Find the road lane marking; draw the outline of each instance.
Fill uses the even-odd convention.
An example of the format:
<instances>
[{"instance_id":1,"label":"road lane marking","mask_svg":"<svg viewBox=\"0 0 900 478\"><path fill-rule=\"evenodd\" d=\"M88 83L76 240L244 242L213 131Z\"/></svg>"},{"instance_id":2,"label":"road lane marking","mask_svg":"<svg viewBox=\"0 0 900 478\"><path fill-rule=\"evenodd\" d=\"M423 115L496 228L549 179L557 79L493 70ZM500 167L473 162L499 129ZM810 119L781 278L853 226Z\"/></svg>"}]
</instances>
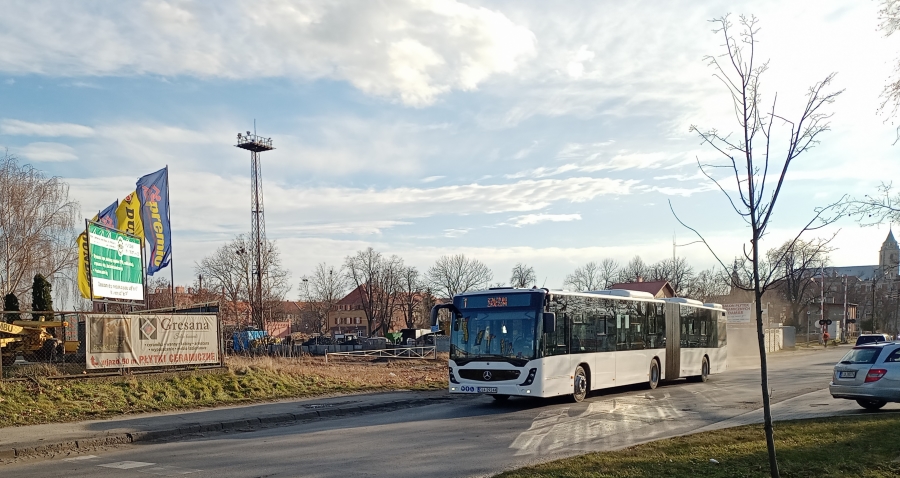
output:
<instances>
[{"instance_id":1,"label":"road lane marking","mask_svg":"<svg viewBox=\"0 0 900 478\"><path fill-rule=\"evenodd\" d=\"M146 474L161 476L178 476L201 472L202 470L182 468L173 466L154 466L156 467L136 469L136 471Z\"/></svg>"},{"instance_id":2,"label":"road lane marking","mask_svg":"<svg viewBox=\"0 0 900 478\"><path fill-rule=\"evenodd\" d=\"M97 456L93 455L85 455L83 456L79 456L63 459L63 461L80 461L94 459L98 458Z\"/></svg>"},{"instance_id":3,"label":"road lane marking","mask_svg":"<svg viewBox=\"0 0 900 478\"><path fill-rule=\"evenodd\" d=\"M97 465L103 467L118 469L130 469L151 466L155 465L155 463L140 462L132 461L121 461L112 463Z\"/></svg>"}]
</instances>

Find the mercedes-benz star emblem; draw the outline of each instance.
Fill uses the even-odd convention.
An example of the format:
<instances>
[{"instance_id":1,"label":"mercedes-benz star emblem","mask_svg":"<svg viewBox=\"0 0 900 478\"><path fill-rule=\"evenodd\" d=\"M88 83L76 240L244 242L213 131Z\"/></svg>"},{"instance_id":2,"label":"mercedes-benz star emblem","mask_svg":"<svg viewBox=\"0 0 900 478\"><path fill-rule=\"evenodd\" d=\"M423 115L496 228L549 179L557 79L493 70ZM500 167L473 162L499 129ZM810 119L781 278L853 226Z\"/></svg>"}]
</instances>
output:
<instances>
[{"instance_id":1,"label":"mercedes-benz star emblem","mask_svg":"<svg viewBox=\"0 0 900 478\"><path fill-rule=\"evenodd\" d=\"M483 379L486 381L490 381L492 377L492 376L491 372L486 370L486 371L483 372Z\"/></svg>"}]
</instances>

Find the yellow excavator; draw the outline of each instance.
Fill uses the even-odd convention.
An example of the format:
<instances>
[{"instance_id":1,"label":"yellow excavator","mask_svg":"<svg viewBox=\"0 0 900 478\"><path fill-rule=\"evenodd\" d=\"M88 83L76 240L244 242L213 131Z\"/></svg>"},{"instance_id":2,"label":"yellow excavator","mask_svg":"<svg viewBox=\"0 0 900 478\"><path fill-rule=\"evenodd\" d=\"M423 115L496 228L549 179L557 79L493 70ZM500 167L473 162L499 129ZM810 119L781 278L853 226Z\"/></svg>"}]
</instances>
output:
<instances>
[{"instance_id":1,"label":"yellow excavator","mask_svg":"<svg viewBox=\"0 0 900 478\"><path fill-rule=\"evenodd\" d=\"M59 359L72 348L70 344L50 333L47 329L56 328L61 331L68 326L68 322L56 321L19 321L9 323L0 321L0 355L4 366L12 365L20 353L27 362ZM74 342L75 348L77 348L77 342Z\"/></svg>"}]
</instances>

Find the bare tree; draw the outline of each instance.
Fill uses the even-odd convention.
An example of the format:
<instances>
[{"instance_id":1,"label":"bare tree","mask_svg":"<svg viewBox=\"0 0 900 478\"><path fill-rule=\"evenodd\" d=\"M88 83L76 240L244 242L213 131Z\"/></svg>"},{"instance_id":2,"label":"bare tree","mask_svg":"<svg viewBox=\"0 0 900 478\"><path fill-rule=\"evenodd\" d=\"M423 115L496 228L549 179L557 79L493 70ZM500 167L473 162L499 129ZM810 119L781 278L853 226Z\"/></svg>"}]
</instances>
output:
<instances>
[{"instance_id":1,"label":"bare tree","mask_svg":"<svg viewBox=\"0 0 900 478\"><path fill-rule=\"evenodd\" d=\"M673 288L676 294L684 295L686 291L684 290L686 285L692 281L694 274L693 269L684 258L675 258L671 259L665 259L649 266L649 279L655 281L667 281Z\"/></svg>"},{"instance_id":2,"label":"bare tree","mask_svg":"<svg viewBox=\"0 0 900 478\"><path fill-rule=\"evenodd\" d=\"M233 320L239 320L239 315L243 312L237 304L241 302L248 302L251 284L251 267L250 240L244 235L238 235L230 242L221 246L208 256L204 257L199 263L195 263L195 274L203 276L209 289L220 292L223 300L230 303L223 308L226 315L235 314ZM291 287L289 281L290 273L282 267L279 250L273 241L268 241L262 252L263 288L263 321L272 320L276 309L285 298ZM265 323L253 324L260 329L265 328Z\"/></svg>"},{"instance_id":3,"label":"bare tree","mask_svg":"<svg viewBox=\"0 0 900 478\"><path fill-rule=\"evenodd\" d=\"M603 289L608 289L614 283L620 272L620 264L615 259L605 259L601 261L599 269L599 279Z\"/></svg>"},{"instance_id":4,"label":"bare tree","mask_svg":"<svg viewBox=\"0 0 900 478\"><path fill-rule=\"evenodd\" d=\"M720 269L714 267L701 271L683 286L681 294L685 297L701 300L703 302L710 302L714 298L720 296L727 295L730 290L730 278Z\"/></svg>"},{"instance_id":5,"label":"bare tree","mask_svg":"<svg viewBox=\"0 0 900 478\"><path fill-rule=\"evenodd\" d=\"M493 278L493 274L485 264L475 259L467 259L464 254L449 256L443 256L427 271L427 280L436 294L442 297L451 299L456 295L471 290L475 290L486 287Z\"/></svg>"},{"instance_id":6,"label":"bare tree","mask_svg":"<svg viewBox=\"0 0 900 478\"><path fill-rule=\"evenodd\" d=\"M833 249L828 245L831 239L816 239L809 241L801 239L791 243L789 242L767 253L770 262L782 258L779 265L784 270L780 273L782 280L774 285L786 301L790 304L792 325L800 325L800 319L808 307L811 300L819 298L819 289L812 279L820 274L820 270L828 265L828 255Z\"/></svg>"},{"instance_id":7,"label":"bare tree","mask_svg":"<svg viewBox=\"0 0 900 478\"><path fill-rule=\"evenodd\" d=\"M404 317L406 328L418 328L424 324L424 318L428 316L428 313L423 313L422 304L430 293L427 289L422 279L418 270L411 266L400 269L399 298L399 307Z\"/></svg>"},{"instance_id":8,"label":"bare tree","mask_svg":"<svg viewBox=\"0 0 900 478\"><path fill-rule=\"evenodd\" d=\"M576 291L587 291L600 290L606 285L602 283L600 276L600 267L595 261L590 261L583 266L577 267L573 273L566 276L563 284L570 287Z\"/></svg>"},{"instance_id":9,"label":"bare tree","mask_svg":"<svg viewBox=\"0 0 900 478\"><path fill-rule=\"evenodd\" d=\"M346 257L344 266L346 271L346 275L352 286L356 287L359 294L363 310L366 314L369 330L381 329L382 334L389 332L394 313L398 311L402 272L404 268L403 261L396 255L386 258L380 253L370 247L365 250L359 251L353 256Z\"/></svg>"},{"instance_id":10,"label":"bare tree","mask_svg":"<svg viewBox=\"0 0 900 478\"><path fill-rule=\"evenodd\" d=\"M647 279L651 273L649 266L642 260L640 256L636 255L619 271L618 277L618 281L624 283L641 281Z\"/></svg>"},{"instance_id":11,"label":"bare tree","mask_svg":"<svg viewBox=\"0 0 900 478\"><path fill-rule=\"evenodd\" d=\"M524 288L535 285L536 277L534 268L518 262L512 269L510 283L513 288Z\"/></svg>"},{"instance_id":12,"label":"bare tree","mask_svg":"<svg viewBox=\"0 0 900 478\"><path fill-rule=\"evenodd\" d=\"M304 307L312 321L306 325L314 331L324 335L327 331L328 317L329 311L334 310L340 300L346 295L349 284L343 268L336 268L323 262L318 264L312 274L301 278L300 289L300 298L304 303Z\"/></svg>"},{"instance_id":13,"label":"bare tree","mask_svg":"<svg viewBox=\"0 0 900 478\"><path fill-rule=\"evenodd\" d=\"M20 164L15 156L4 153L0 161L0 296L12 293L19 297L26 297L31 290L32 278L37 274L41 274L55 284L59 302L65 302L69 298L60 294L75 291L75 271L77 263L77 250L73 242L79 229L78 216L80 208L79 203L69 198L69 185L57 177L51 177L27 164Z\"/></svg>"},{"instance_id":14,"label":"bare tree","mask_svg":"<svg viewBox=\"0 0 900 478\"><path fill-rule=\"evenodd\" d=\"M743 256L750 266L750 283L742 288L753 292L756 305L757 329L766 438L771 476L779 477L772 423L762 316L762 295L772 284L784 256L770 258L773 267L764 272L759 266L766 261L761 245L790 166L795 159L818 143L818 136L829 129L830 114L823 112L823 107L833 102L841 92L827 92L834 78L832 73L809 89L806 103L798 119L794 121L776 113L776 95L769 110L763 111L760 80L769 63L756 64L754 53L758 31L757 18L741 16L738 37L734 36L731 22L727 16L713 21L717 26L714 32L723 36L726 53L720 56L709 56L705 58L728 91L739 127L737 135L723 134L716 129L705 129L692 125L690 130L719 154L719 162L698 163L701 172L716 185L726 197L733 209L750 227L751 238L744 248ZM832 206L815 210L813 217L790 242L795 243L803 232L816 228L830 221L824 216L827 211L832 211ZM701 235L678 219L684 225L697 234L725 269L724 264ZM727 172L727 176L718 178L712 176L721 168ZM730 177L734 182L728 189L721 184ZM790 134L785 138L773 138L783 131ZM786 147L782 154L773 150L778 146Z\"/></svg>"},{"instance_id":15,"label":"bare tree","mask_svg":"<svg viewBox=\"0 0 900 478\"><path fill-rule=\"evenodd\" d=\"M900 59L898 59L893 78L889 79L881 94L881 98L882 102L879 108L879 113L886 115L888 119L896 118L898 111L900 111ZM886 36L890 36L894 33L900 30L900 0L881 0L881 5L878 13L880 22L879 28L884 31ZM896 131L897 135L894 144L900 141L900 126L898 126Z\"/></svg>"}]
</instances>

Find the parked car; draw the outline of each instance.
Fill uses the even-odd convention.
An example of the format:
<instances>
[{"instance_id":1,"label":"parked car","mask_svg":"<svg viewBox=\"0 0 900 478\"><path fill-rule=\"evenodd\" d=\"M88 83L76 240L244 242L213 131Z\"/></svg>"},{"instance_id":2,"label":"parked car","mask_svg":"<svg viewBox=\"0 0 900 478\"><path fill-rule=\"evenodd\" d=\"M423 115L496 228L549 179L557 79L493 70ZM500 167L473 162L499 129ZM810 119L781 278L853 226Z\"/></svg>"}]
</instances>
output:
<instances>
[{"instance_id":1,"label":"parked car","mask_svg":"<svg viewBox=\"0 0 900 478\"><path fill-rule=\"evenodd\" d=\"M834 368L832 380L829 385L829 391L834 398L855 400L860 406L869 410L881 409L888 402L900 402L900 342L877 342L853 347Z\"/></svg>"},{"instance_id":2,"label":"parked car","mask_svg":"<svg viewBox=\"0 0 900 478\"><path fill-rule=\"evenodd\" d=\"M878 334L861 334L857 339L855 345L861 345L869 343L882 342L888 342L892 340L890 336L886 334L880 333Z\"/></svg>"}]
</instances>

